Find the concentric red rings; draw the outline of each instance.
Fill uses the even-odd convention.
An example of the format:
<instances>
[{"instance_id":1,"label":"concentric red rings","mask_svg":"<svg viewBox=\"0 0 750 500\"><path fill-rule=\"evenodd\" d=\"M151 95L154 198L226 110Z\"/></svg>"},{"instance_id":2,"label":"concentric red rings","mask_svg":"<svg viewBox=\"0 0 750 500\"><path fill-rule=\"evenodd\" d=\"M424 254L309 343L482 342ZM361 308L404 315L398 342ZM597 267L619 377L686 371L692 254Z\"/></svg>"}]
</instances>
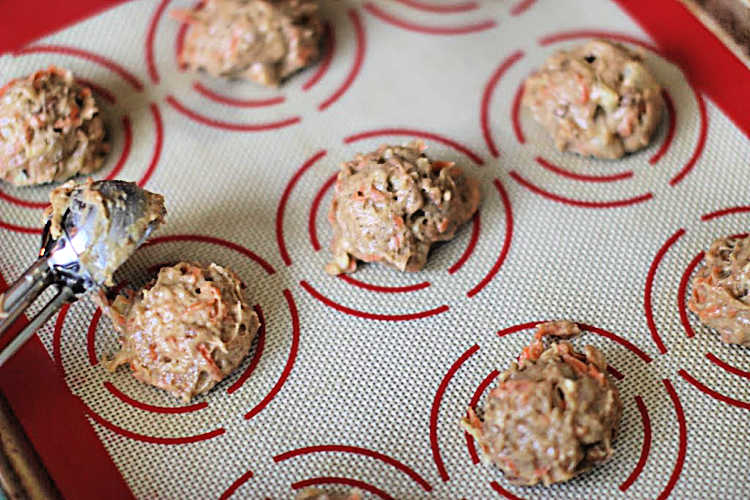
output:
<instances>
[{"instance_id":1,"label":"concentric red rings","mask_svg":"<svg viewBox=\"0 0 750 500\"><path fill-rule=\"evenodd\" d=\"M395 14L389 12L372 2L366 2L363 8L378 19L386 23L398 28L417 33L431 35L449 35L447 36L473 34L491 29L497 26L496 20L488 19L478 22L473 22L468 24L448 25L443 24L439 25L427 25L407 20ZM451 13L464 12L473 10L473 8L468 9L461 5L462 10L457 10L454 5ZM399 2L415 9L416 2L406 2L402 0ZM447 13L444 9L442 12L437 11L432 7L431 13ZM426 11L425 5L420 2L421 10Z\"/></svg>"},{"instance_id":2,"label":"concentric red rings","mask_svg":"<svg viewBox=\"0 0 750 500\"><path fill-rule=\"evenodd\" d=\"M14 53L15 57L30 54L56 54L79 58L96 64L105 68L118 76L132 87L137 92L143 91L143 83L128 70L112 60L89 51L64 45L43 45L39 44L24 48ZM163 137L163 124L158 106L152 103L150 109L155 129L155 145L151 160L147 168L138 181L139 186L144 186L154 172L158 164L161 152ZM123 145L120 155L111 171L104 177L108 180L116 178L121 172L128 160L132 147L133 134L130 116L125 113L119 117L123 133ZM23 208L40 210L48 207L48 202L42 201L27 200L8 193L0 186L0 199ZM117 98L114 92L103 86L85 79L77 78L78 82L82 85L88 86L106 102L110 105L116 104ZM11 231L28 234L41 234L42 229L37 227L27 227L0 220L0 227Z\"/></svg>"},{"instance_id":3,"label":"concentric red rings","mask_svg":"<svg viewBox=\"0 0 750 500\"><path fill-rule=\"evenodd\" d=\"M320 445L296 449L277 455L273 457L274 462L279 463L296 457L310 454L325 453L343 453L366 457L374 459L386 464L396 469L409 477L414 482L425 491L432 491L431 485L420 475L412 468L397 460L383 453L361 447L342 445Z\"/></svg>"},{"instance_id":4,"label":"concentric red rings","mask_svg":"<svg viewBox=\"0 0 750 500\"><path fill-rule=\"evenodd\" d=\"M258 132L274 130L294 125L301 121L302 117L296 115L250 122L242 122L228 121L213 117L188 106L183 99L171 94L165 99L171 107L184 116L198 123L222 130L245 132ZM363 63L366 49L365 31L357 9L349 9L346 14L353 28L356 45L352 66L342 82L336 87L317 106L318 111L324 111L345 94L354 82L360 71ZM252 99L228 96L211 89L206 85L197 80L192 83L192 89L202 98L206 99L212 103L239 108L266 108L284 103L287 97L281 95ZM156 8L150 20L145 42L145 54L149 77L153 83L158 84L161 79L156 65L155 48L157 30L170 0L162 0ZM307 92L321 82L327 74L336 50L336 36L334 28L330 22L325 22L323 36L324 52L317 69L302 85L302 91ZM175 49L175 56L179 59L189 27L187 23L182 22L178 28L174 45ZM193 8L200 9L204 3L199 1ZM183 70L178 63L178 70Z\"/></svg>"},{"instance_id":5,"label":"concentric red rings","mask_svg":"<svg viewBox=\"0 0 750 500\"><path fill-rule=\"evenodd\" d=\"M437 420L440 401L450 382L464 364L479 351L479 346L475 344L462 354L451 366L442 380L435 397L431 415L431 444L434 459L441 477L445 482L450 479L444 467L437 442ZM643 437L640 455L632 470L618 487L620 491L626 492L640 476L645 467L652 446L652 428L648 409L642 397L637 395L634 400L640 414ZM665 379L664 383L668 395L672 401L676 411L679 430L679 448L675 465L672 474L659 498L668 496L678 479L684 462L687 439L687 435L684 415L679 399L669 381ZM647 364L652 359L644 352L625 339L611 332L589 325L579 324L581 329L609 339L625 347ZM499 374L499 370L493 370L476 385L467 408L476 408L482 397ZM464 432L464 437L469 458L473 464L478 464L480 460L473 437ZM532 329L541 322L536 321L518 325L498 331L500 337ZM504 488L496 481L491 481L490 487L505 498L521 498ZM615 370L619 380L623 375Z\"/></svg>"},{"instance_id":6,"label":"concentric red rings","mask_svg":"<svg viewBox=\"0 0 750 500\"><path fill-rule=\"evenodd\" d=\"M433 132L408 128L383 128L353 134L344 138L343 143L348 144L377 137L404 136L430 140L444 145L465 156L479 168L486 163L479 154L457 141ZM486 287L498 273L509 253L513 230L513 214L509 196L499 179L493 179L493 185L503 205L505 217L505 236L497 258L492 266L478 283L466 293L469 298L473 297ZM291 258L287 250L284 235L284 218L288 202L294 189L304 174L326 156L327 150L320 150L305 161L290 179L282 195L277 209L276 224L276 232L277 242L282 259L287 265L291 265ZM314 251L322 249L316 225L321 203L323 199L336 182L337 174L331 174L318 190L312 200L307 222L310 243ZM344 281L359 288L382 293L402 293L416 291L429 287L430 283L425 281L405 286L378 285L361 282L356 278L345 276ZM480 233L480 216L478 212L472 219L472 231L467 247L464 252L448 270L449 274L454 274L462 268L474 252ZM366 317L378 316L383 320L386 315L373 315L338 304L324 297L306 282L303 286L317 298L328 305L345 312ZM443 308L436 308L424 314L442 312ZM395 317L424 317L417 315L395 315Z\"/></svg>"},{"instance_id":7,"label":"concentric red rings","mask_svg":"<svg viewBox=\"0 0 750 500\"><path fill-rule=\"evenodd\" d=\"M329 307L345 314L366 319L384 321L405 321L422 319L440 314L449 310L449 305L443 305L427 310L420 311L412 313L388 314L373 313L352 308L338 303L325 296L313 287L307 281L303 280L299 283L307 293L320 302Z\"/></svg>"},{"instance_id":8,"label":"concentric red rings","mask_svg":"<svg viewBox=\"0 0 750 500\"><path fill-rule=\"evenodd\" d=\"M649 192L617 200L593 201L571 198L554 193L536 184L516 170L512 170L510 174L519 184L537 194L553 201L583 208L617 208L645 202L653 198L653 194ZM486 84L483 93L480 110L480 126L488 149L493 157L499 157L500 151L494 139L490 124L490 106L494 90L506 72L525 55L521 50L512 53L501 62ZM581 38L603 37L642 46L664 57L663 53L653 45L628 35L612 32L589 30L579 30L558 33L541 38L538 42L541 47L563 41ZM538 155L535 162L543 169L568 180L590 183L603 183L624 181L632 178L634 174L631 170L605 175L592 175L577 173L562 167ZM701 94L686 80L694 94L698 107L700 122L699 132L696 145L690 157L677 173L669 181L669 186L675 186L693 169L705 146L708 123L705 103ZM667 126L661 148L647 161L652 165L658 163L666 154L674 138L677 120L674 103L669 93L664 89L663 95L667 110ZM525 144L525 138L519 118L523 85L522 81L517 88L511 107L511 122L517 141L521 144Z\"/></svg>"},{"instance_id":9,"label":"concentric red rings","mask_svg":"<svg viewBox=\"0 0 750 500\"><path fill-rule=\"evenodd\" d=\"M418 10L426 12L442 14L446 14L476 10L479 6L477 2L473 1L450 4L436 4L415 0L394 0L397 2L408 7Z\"/></svg>"},{"instance_id":10,"label":"concentric red rings","mask_svg":"<svg viewBox=\"0 0 750 500\"><path fill-rule=\"evenodd\" d=\"M245 415L246 419L252 418L265 408L278 393L291 372L296 356L299 343L299 320L295 302L289 290L283 290L292 321L292 341L288 360L275 385L263 399ZM184 444L203 440L218 436L225 431L222 427L209 432L187 437L155 437L133 432L113 424L84 404L86 411L94 420L116 433L135 440L159 444ZM268 276L276 271L266 261L250 250L237 244L217 238L198 235L171 235L153 239L147 243L147 247L167 243L190 241L221 246L241 254L256 263ZM209 405L205 401L185 406L167 407L157 406L139 401L121 391L113 383L105 382L104 387L108 393L120 401L140 410L161 414L184 414L202 410ZM257 366L263 351L265 337L268 326L260 305L256 305L255 309L259 316L261 324L256 343L255 352L247 367L235 383L227 389L227 394L232 394L240 388ZM61 311L55 323L53 338L53 357L65 379L65 371L61 356L62 329L69 306L65 306ZM97 308L92 318L87 334L88 342L87 350L90 366L98 363L94 345L96 327L101 317L101 310Z\"/></svg>"},{"instance_id":11,"label":"concentric red rings","mask_svg":"<svg viewBox=\"0 0 750 500\"><path fill-rule=\"evenodd\" d=\"M649 268L644 287L644 311L651 337L662 355L668 350L662 339L654 319L652 297L654 283L659 266L671 248L686 235L686 228L680 228L667 239L657 252ZM688 263L682 273L678 286L677 309L681 323L688 338L694 337L695 333L690 321L687 308L687 292L690 279L705 255L703 251L699 251ZM736 206L711 212L701 216L701 222L707 222L723 217L750 211L750 207L742 206ZM731 236L738 237L745 237L747 233L739 233Z\"/></svg>"},{"instance_id":12,"label":"concentric red rings","mask_svg":"<svg viewBox=\"0 0 750 500\"><path fill-rule=\"evenodd\" d=\"M314 486L337 484L345 485L365 491L385 500L396 500L396 499L378 487L364 481L343 477L334 477L326 476L320 477L312 478L295 482L290 486L294 490L298 490Z\"/></svg>"},{"instance_id":13,"label":"concentric red rings","mask_svg":"<svg viewBox=\"0 0 750 500\"><path fill-rule=\"evenodd\" d=\"M92 410L81 398L76 396L83 408L85 413L102 426L122 436L138 441L165 445L188 444L213 438L224 433L225 429L221 427L205 433L195 435L178 437L157 437L134 432L123 428L109 421ZM65 369L61 357L61 335L64 322L71 304L66 304L60 311L54 326L53 343L53 357L64 380L65 378ZM145 404L127 397L116 398L136 408L157 413L181 413L197 411L205 407L196 405L189 407L164 408ZM107 390L112 393L111 389Z\"/></svg>"}]
</instances>

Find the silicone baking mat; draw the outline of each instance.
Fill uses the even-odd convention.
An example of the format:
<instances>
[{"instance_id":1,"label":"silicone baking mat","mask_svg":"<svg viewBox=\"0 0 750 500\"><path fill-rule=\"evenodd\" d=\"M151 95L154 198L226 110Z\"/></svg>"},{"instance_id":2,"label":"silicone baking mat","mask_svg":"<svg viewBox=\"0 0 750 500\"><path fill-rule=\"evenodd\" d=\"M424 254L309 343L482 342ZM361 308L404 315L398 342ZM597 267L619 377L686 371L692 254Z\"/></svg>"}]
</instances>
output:
<instances>
[{"instance_id":1,"label":"silicone baking mat","mask_svg":"<svg viewBox=\"0 0 750 500\"><path fill-rule=\"evenodd\" d=\"M187 28L168 16L169 11L194 5L181 0L128 2L0 57L3 81L52 64L65 66L96 90L114 147L98 178L125 178L167 196L168 222L119 272L118 281L141 285L158 265L187 259L228 265L245 281L264 325L246 361L226 380L186 406L159 390L137 383L125 369L109 374L97 360L117 347L111 326L89 299L65 308L3 369L0 382L62 492L71 498L290 498L299 489L315 484L342 491L355 485L374 498L747 498L750 494L746 471L750 445L743 432L750 426L750 364L746 348L721 344L717 333L701 326L685 307L696 265L714 237L747 231L750 145L746 137L615 2L566 0L459 2L400 0L322 1L326 35L324 59L276 90L182 72L175 58ZM468 405L482 405L489 385L529 341L535 322L568 318L584 325L584 341L600 347L611 364L625 407L613 460L574 480L551 488L514 488L497 469L479 464L475 445L458 425ZM481 212L452 241L435 249L424 272L405 274L371 264L344 278L324 274L331 232L325 219L338 164L385 142L401 143L414 138L425 140L433 157L457 162L482 182ZM559 153L518 104L522 80L551 53L593 37L606 37L640 50L663 86L668 111L651 147L618 162L602 162ZM35 255L48 188L17 189L0 186L0 270L7 281L21 272Z\"/></svg>"}]
</instances>

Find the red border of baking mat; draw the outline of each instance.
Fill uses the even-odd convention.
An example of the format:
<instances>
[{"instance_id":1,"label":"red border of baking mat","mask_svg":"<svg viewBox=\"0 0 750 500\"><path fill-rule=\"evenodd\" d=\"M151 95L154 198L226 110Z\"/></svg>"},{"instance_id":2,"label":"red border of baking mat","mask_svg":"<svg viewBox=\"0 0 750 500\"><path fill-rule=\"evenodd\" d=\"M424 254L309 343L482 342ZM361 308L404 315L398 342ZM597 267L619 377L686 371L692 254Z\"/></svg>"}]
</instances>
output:
<instances>
[{"instance_id":1,"label":"red border of baking mat","mask_svg":"<svg viewBox=\"0 0 750 500\"><path fill-rule=\"evenodd\" d=\"M79 401L67 388L42 343L34 336L0 371L0 387L8 399L57 486L65 497L85 499L116 498L132 498L132 493L87 419ZM744 133L750 136L750 105L744 91L750 87L750 71L677 0L613 0L643 27L672 60L681 65L694 84L708 95ZM122 2L126 0L79 0L75 2L49 1L13 2L0 19L0 54L20 48L32 41ZM0 274L0 290L7 286Z\"/></svg>"},{"instance_id":2,"label":"red border of baking mat","mask_svg":"<svg viewBox=\"0 0 750 500\"><path fill-rule=\"evenodd\" d=\"M86 417L81 402L69 391L57 368L36 334L0 369L0 388L6 396L29 438L59 490L65 498L88 499L106 499L134 498L123 478ZM8 285L0 273L0 291L5 290Z\"/></svg>"},{"instance_id":3,"label":"red border of baking mat","mask_svg":"<svg viewBox=\"0 0 750 500\"><path fill-rule=\"evenodd\" d=\"M104 10L115 6L128 0L15 0L8 0L3 7L3 14L0 18L0 54L19 49L33 41L84 19Z\"/></svg>"},{"instance_id":4,"label":"red border of baking mat","mask_svg":"<svg viewBox=\"0 0 750 500\"><path fill-rule=\"evenodd\" d=\"M683 68L694 85L707 94L718 107L748 136L750 136L750 101L747 97L747 91L750 87L750 70L678 0L613 0L627 13L651 36L669 59L674 61Z\"/></svg>"}]
</instances>

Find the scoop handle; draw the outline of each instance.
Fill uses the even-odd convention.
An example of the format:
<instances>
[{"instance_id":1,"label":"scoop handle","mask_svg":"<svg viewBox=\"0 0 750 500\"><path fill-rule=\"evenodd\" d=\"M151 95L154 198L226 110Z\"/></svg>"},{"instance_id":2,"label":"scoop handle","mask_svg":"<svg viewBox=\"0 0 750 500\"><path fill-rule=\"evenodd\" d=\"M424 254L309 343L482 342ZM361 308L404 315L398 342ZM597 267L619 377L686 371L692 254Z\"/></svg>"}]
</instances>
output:
<instances>
[{"instance_id":1,"label":"scoop handle","mask_svg":"<svg viewBox=\"0 0 750 500\"><path fill-rule=\"evenodd\" d=\"M40 256L0 297L0 345L7 344L6 333L12 326L16 320L40 295L52 282L52 274L46 259Z\"/></svg>"},{"instance_id":2,"label":"scoop handle","mask_svg":"<svg viewBox=\"0 0 750 500\"><path fill-rule=\"evenodd\" d=\"M56 312L65 304L70 302L75 301L75 292L67 286L62 286L57 293L18 333L14 329L9 332L13 339L0 337L0 341L5 345L0 351L0 367L36 332L36 330L40 327Z\"/></svg>"}]
</instances>

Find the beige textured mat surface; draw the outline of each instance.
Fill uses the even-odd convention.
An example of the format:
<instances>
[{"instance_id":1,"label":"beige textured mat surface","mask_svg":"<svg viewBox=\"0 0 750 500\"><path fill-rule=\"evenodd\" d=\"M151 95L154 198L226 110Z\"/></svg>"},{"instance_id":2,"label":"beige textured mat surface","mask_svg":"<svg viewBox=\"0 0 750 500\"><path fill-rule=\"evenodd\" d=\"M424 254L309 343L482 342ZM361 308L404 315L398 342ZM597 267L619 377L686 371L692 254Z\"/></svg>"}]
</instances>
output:
<instances>
[{"instance_id":1,"label":"beige textured mat surface","mask_svg":"<svg viewBox=\"0 0 750 500\"><path fill-rule=\"evenodd\" d=\"M232 491L236 498L291 498L294 488L313 483L359 484L382 498L492 498L503 493L510 498L747 498L750 494L746 466L750 445L743 432L750 426L750 351L725 345L683 308L692 261L716 236L747 231L750 143L711 103L691 88L681 71L654 51L639 28L610 1L541 0L518 12L510 1L482 2L474 9L447 13L425 12L398 1L323 1L323 13L334 39L330 62L305 71L276 91L179 72L174 54L181 26L166 13L192 3L134 1L42 40L18 54L0 57L3 81L55 63L96 84L115 148L99 178L115 175L166 195L169 223L125 267L120 278L143 283L149 267L184 258L231 266L248 285L266 325L250 356L232 376L186 408L162 391L137 383L125 369L110 375L95 360L116 348L115 335L90 300L74 304L39 334L63 370L70 390L84 401L99 435L137 498L213 498ZM473 463L472 450L457 422L492 370L503 370L529 340L532 321L567 318L592 326L584 339L599 347L616 370L625 410L613 460L574 481L547 489L513 487L494 469ZM385 142L402 142L424 136L433 157L459 162L482 182L481 214L451 242L436 249L423 273L406 274L366 265L348 281L324 274L330 231L325 217L331 197L330 180L339 163ZM561 154L523 111L513 124L515 95L524 77L553 51L591 36L593 31L645 46L646 60L665 87L673 107L652 147L618 162L600 162ZM49 188L13 189L3 185L0 203L0 268L6 277L18 274L37 250L40 210Z\"/></svg>"}]
</instances>

